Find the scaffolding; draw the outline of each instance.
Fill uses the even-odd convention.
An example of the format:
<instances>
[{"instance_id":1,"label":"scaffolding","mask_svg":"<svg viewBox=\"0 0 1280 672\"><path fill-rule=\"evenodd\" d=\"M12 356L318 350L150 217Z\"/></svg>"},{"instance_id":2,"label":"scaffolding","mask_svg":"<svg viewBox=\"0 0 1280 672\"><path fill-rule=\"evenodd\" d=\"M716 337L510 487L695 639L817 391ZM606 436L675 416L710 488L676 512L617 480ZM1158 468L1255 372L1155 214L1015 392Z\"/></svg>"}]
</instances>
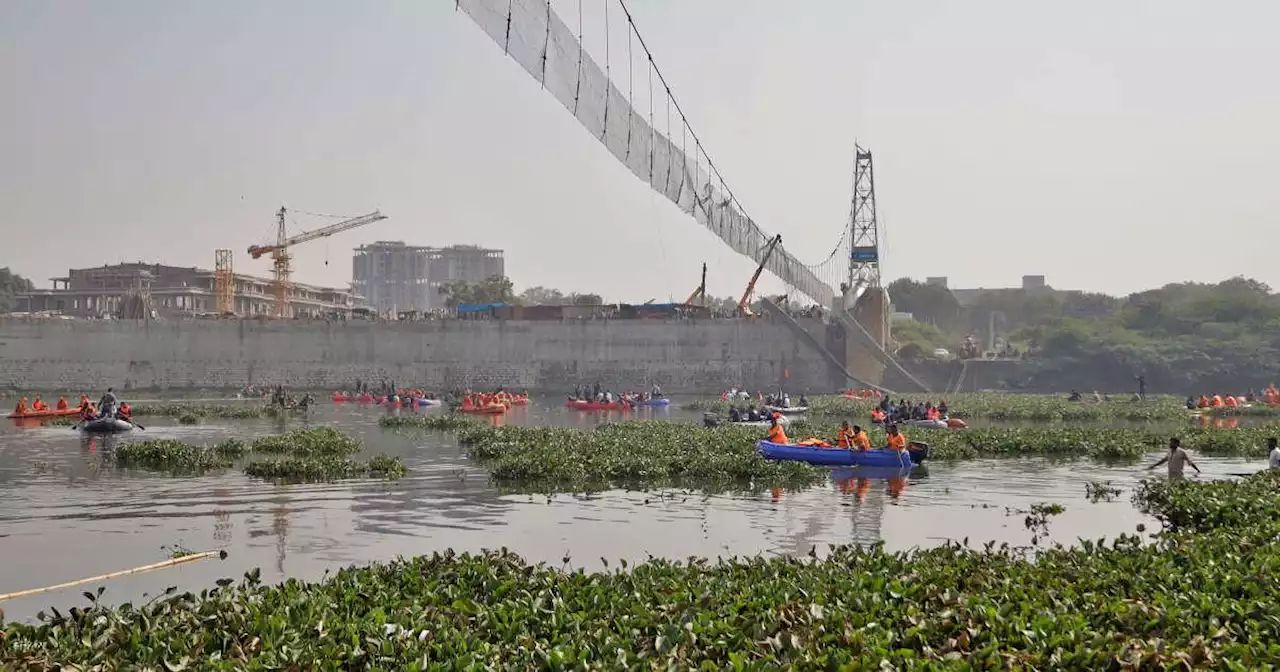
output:
<instances>
[{"instance_id":1,"label":"scaffolding","mask_svg":"<svg viewBox=\"0 0 1280 672\"><path fill-rule=\"evenodd\" d=\"M217 314L222 315L235 314L234 296L233 254L231 249L217 249L215 253L215 274L214 279L215 301L215 310Z\"/></svg>"}]
</instances>

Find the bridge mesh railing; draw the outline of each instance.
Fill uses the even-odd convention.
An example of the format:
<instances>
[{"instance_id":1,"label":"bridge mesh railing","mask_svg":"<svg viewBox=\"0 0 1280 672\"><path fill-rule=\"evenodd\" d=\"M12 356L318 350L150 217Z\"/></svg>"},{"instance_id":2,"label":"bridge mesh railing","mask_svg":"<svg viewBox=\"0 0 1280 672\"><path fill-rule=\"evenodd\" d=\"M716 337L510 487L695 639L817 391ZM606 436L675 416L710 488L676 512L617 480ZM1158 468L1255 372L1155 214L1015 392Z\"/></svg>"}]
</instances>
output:
<instances>
[{"instance_id":1,"label":"bridge mesh railing","mask_svg":"<svg viewBox=\"0 0 1280 672\"><path fill-rule=\"evenodd\" d=\"M626 60L626 79L612 77L612 57L606 45L603 68L583 46L580 2L577 33L559 17L547 0L456 0L456 5L477 23L500 47L550 93L630 171L724 241L733 250L759 262L772 235L765 233L749 216L727 186L689 124L630 19L624 4L605 0L605 42L608 46L608 9L612 5L616 23L626 26L626 48L618 47L618 61ZM836 295L832 286L780 246L767 262L766 269L826 309L830 309Z\"/></svg>"}]
</instances>

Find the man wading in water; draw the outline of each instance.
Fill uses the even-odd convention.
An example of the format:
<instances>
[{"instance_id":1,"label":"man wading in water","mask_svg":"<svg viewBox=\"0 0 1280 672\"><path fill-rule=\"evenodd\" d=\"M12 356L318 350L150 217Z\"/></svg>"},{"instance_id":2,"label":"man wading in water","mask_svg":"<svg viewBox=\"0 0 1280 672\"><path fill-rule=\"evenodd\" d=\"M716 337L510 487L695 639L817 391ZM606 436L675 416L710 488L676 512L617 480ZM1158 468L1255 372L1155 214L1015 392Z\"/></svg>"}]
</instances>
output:
<instances>
[{"instance_id":1,"label":"man wading in water","mask_svg":"<svg viewBox=\"0 0 1280 672\"><path fill-rule=\"evenodd\" d=\"M1169 453L1163 458L1148 468L1149 471L1163 464L1168 464L1168 474L1170 479L1177 479L1182 478L1185 464L1189 464L1196 470L1197 474L1202 473L1197 465L1193 462L1188 454L1180 445L1180 439L1172 437L1169 442Z\"/></svg>"}]
</instances>

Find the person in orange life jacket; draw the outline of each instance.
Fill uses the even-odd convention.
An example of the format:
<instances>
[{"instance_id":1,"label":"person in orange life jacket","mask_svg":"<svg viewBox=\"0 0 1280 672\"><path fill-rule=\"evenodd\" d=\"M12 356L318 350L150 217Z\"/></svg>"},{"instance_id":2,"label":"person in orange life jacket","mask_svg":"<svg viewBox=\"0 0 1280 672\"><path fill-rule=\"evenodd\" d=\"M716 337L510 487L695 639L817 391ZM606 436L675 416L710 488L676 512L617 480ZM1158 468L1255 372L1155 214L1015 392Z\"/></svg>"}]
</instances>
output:
<instances>
[{"instance_id":1,"label":"person in orange life jacket","mask_svg":"<svg viewBox=\"0 0 1280 672\"><path fill-rule=\"evenodd\" d=\"M70 407L67 400L64 396L60 396L57 402L56 407L57 410L66 410Z\"/></svg>"},{"instance_id":2,"label":"person in orange life jacket","mask_svg":"<svg viewBox=\"0 0 1280 672\"><path fill-rule=\"evenodd\" d=\"M768 440L773 443L778 444L789 444L790 442L777 418L772 419L768 432Z\"/></svg>"},{"instance_id":3,"label":"person in orange life jacket","mask_svg":"<svg viewBox=\"0 0 1280 672\"><path fill-rule=\"evenodd\" d=\"M131 409L130 405L126 402L121 402L118 412L119 417L128 420L131 416Z\"/></svg>"},{"instance_id":4,"label":"person in orange life jacket","mask_svg":"<svg viewBox=\"0 0 1280 672\"><path fill-rule=\"evenodd\" d=\"M871 446L869 438L866 432L859 426L855 425L853 428L854 439L853 440L853 445L856 449L864 452L870 450Z\"/></svg>"},{"instance_id":5,"label":"person in orange life jacket","mask_svg":"<svg viewBox=\"0 0 1280 672\"><path fill-rule=\"evenodd\" d=\"M46 403L42 400L40 395L37 395L32 405L32 411L47 411L48 407Z\"/></svg>"},{"instance_id":6,"label":"person in orange life jacket","mask_svg":"<svg viewBox=\"0 0 1280 672\"><path fill-rule=\"evenodd\" d=\"M837 437L837 446L841 448L850 448L854 447L855 433L851 430L848 421L843 421Z\"/></svg>"},{"instance_id":7,"label":"person in orange life jacket","mask_svg":"<svg viewBox=\"0 0 1280 672\"><path fill-rule=\"evenodd\" d=\"M900 433L896 424L890 424L887 429L887 447L900 452L906 452L906 437Z\"/></svg>"},{"instance_id":8,"label":"person in orange life jacket","mask_svg":"<svg viewBox=\"0 0 1280 672\"><path fill-rule=\"evenodd\" d=\"M27 397L22 397L16 405L14 409L14 413L20 415L28 413L28 401Z\"/></svg>"}]
</instances>

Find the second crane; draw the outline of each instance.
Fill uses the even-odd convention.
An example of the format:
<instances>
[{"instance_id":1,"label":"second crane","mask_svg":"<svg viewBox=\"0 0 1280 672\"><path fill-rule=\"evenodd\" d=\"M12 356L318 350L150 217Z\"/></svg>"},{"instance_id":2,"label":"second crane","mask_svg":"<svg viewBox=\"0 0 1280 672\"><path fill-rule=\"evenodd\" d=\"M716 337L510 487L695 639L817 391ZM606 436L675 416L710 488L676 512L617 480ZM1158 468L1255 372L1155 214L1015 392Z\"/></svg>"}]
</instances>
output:
<instances>
[{"instance_id":1,"label":"second crane","mask_svg":"<svg viewBox=\"0 0 1280 672\"><path fill-rule=\"evenodd\" d=\"M277 214L278 225L277 238L274 244L256 245L248 247L248 253L253 259L258 259L267 254L271 254L273 261L273 280L272 284L275 301L275 318L289 317L289 301L291 293L291 257L289 247L315 239L329 236L387 218L378 211L352 218L324 227L290 237L286 233L286 208L282 206Z\"/></svg>"}]
</instances>

